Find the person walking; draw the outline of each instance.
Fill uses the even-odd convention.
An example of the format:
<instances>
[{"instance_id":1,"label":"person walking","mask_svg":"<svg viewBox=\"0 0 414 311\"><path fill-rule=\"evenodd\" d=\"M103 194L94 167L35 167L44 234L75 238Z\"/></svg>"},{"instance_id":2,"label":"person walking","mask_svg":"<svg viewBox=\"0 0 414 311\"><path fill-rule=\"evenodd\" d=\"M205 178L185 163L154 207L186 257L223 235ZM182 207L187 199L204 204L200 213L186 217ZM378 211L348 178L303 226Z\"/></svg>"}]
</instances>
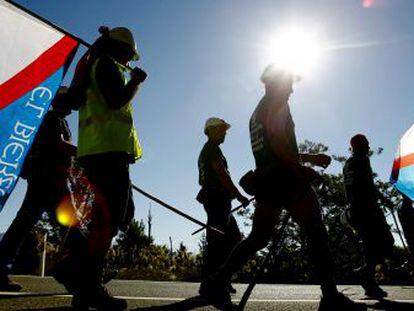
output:
<instances>
[{"instance_id":1,"label":"person walking","mask_svg":"<svg viewBox=\"0 0 414 311\"><path fill-rule=\"evenodd\" d=\"M310 252L310 256L316 268L321 284L322 296L320 304L320 310L350 310L357 305L338 291L335 282L333 264L329 251L327 233L323 222L317 197L311 185L311 181L318 178L318 174L310 168L303 167L301 163L308 163L326 168L332 160L329 156L321 154L299 154L293 120L290 112L288 100L293 90L293 85L297 78L294 74L270 64L264 71L260 79L265 87L265 94L259 103L250 120L250 133L252 149L256 164L255 182L255 192L256 206L253 217L252 229L248 237L236 246L230 256L215 275L211 277L207 295L213 304L224 309L233 309L226 284L230 281L231 276L258 251L267 245L279 220L282 209L286 209L298 224L307 238Z\"/></svg>"},{"instance_id":2,"label":"person walking","mask_svg":"<svg viewBox=\"0 0 414 311\"><path fill-rule=\"evenodd\" d=\"M365 136L361 134L357 134L351 138L350 145L351 145L352 155L346 162L343 169L344 181L347 199L350 205L350 220L351 224L356 230L360 239L361 239L364 258L364 264L361 270L363 274L361 284L365 291L366 296L379 299L386 297L387 293L378 286L375 277L375 270L377 265L383 263L385 257L389 256L393 250L394 240L390 228L380 207L377 201L381 200L390 206L390 204L379 191L374 183L372 170L369 157L369 142Z\"/></svg>"},{"instance_id":3,"label":"person walking","mask_svg":"<svg viewBox=\"0 0 414 311\"><path fill-rule=\"evenodd\" d=\"M0 243L0 290L11 291L21 291L21 285L10 280L7 266L11 264L25 238L33 228L44 212L48 212L50 221L57 224L56 219L56 210L64 196L68 194L66 183L72 156L76 155L76 147L71 144L71 133L65 118L72 111L65 101L66 89L62 87L58 92L51 104L52 109L46 114L24 163L20 177L27 179L27 190L21 207L12 223L5 233Z\"/></svg>"},{"instance_id":4,"label":"person walking","mask_svg":"<svg viewBox=\"0 0 414 311\"><path fill-rule=\"evenodd\" d=\"M126 300L113 298L106 290L102 283L102 279L106 253L110 247L112 239L120 230L126 230L134 215L134 208L129 171L129 166L141 157L141 150L133 120L133 106L132 101L136 94L140 85L147 77L146 73L138 67L129 72L126 66L130 61L139 59L136 43L130 30L124 27L111 28L101 27L101 35L81 60L75 74L74 89L79 101L79 123L77 161L84 171L94 190L95 197L86 239L78 230L73 230L68 239L61 261L56 267L54 275L73 295L72 305L79 309L95 308L105 310L120 310L126 308Z\"/></svg>"},{"instance_id":5,"label":"person walking","mask_svg":"<svg viewBox=\"0 0 414 311\"><path fill-rule=\"evenodd\" d=\"M203 271L203 278L205 280L210 275L215 272L228 256L233 248L241 239L241 234L235 218L231 213L231 203L234 198L246 207L250 201L244 196L239 191L232 181L228 168L227 162L219 146L224 143L226 135L230 125L222 119L214 117L207 119L204 129L204 132L208 139L201 151L198 159L199 177L199 183L202 187L197 197L198 201L202 203L207 214L207 224L224 232L224 236L214 231L207 230L206 240L207 244L204 256ZM199 294L204 297L205 289L205 282L203 281L200 286ZM235 289L229 283L229 290L235 294Z\"/></svg>"}]
</instances>

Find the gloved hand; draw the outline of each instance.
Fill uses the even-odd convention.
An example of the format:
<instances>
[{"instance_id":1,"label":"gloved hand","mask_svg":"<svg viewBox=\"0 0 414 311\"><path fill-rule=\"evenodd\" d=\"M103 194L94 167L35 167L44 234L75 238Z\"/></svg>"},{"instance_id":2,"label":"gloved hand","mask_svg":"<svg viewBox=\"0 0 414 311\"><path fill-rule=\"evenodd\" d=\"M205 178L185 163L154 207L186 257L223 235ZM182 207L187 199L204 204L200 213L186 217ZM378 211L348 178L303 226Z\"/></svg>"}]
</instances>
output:
<instances>
[{"instance_id":1,"label":"gloved hand","mask_svg":"<svg viewBox=\"0 0 414 311\"><path fill-rule=\"evenodd\" d=\"M245 207L247 207L250 203L248 198L239 193L236 195L236 199Z\"/></svg>"},{"instance_id":2,"label":"gloved hand","mask_svg":"<svg viewBox=\"0 0 414 311\"><path fill-rule=\"evenodd\" d=\"M147 76L146 72L141 69L137 67L135 68L134 68L131 74L131 78L136 81L140 83L142 83L147 77Z\"/></svg>"}]
</instances>

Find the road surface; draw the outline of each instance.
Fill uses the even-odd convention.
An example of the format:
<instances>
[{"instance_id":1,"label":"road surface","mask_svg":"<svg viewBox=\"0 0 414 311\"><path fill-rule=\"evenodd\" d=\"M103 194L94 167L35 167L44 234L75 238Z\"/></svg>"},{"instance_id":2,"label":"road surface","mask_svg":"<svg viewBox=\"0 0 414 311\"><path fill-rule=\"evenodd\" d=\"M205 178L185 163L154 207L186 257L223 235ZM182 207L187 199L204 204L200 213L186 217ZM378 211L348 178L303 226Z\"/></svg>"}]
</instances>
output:
<instances>
[{"instance_id":1,"label":"road surface","mask_svg":"<svg viewBox=\"0 0 414 311\"><path fill-rule=\"evenodd\" d=\"M128 300L128 310L216 310L210 306L204 306L202 301L196 298L198 287L198 283L170 282L136 281L113 280L108 285L110 292L114 295ZM71 310L70 305L71 298L62 287L49 277L44 278L29 276L17 276L12 278L23 285L24 289L19 293L0 292L0 310L45 310L52 311ZM318 310L320 292L318 286L308 285L262 285L256 287L245 310L281 310L285 311ZM364 299L363 290L358 286L339 286L340 290L351 298L367 305L368 310L407 311L414 311L414 286L384 286L383 288L389 292L388 300L381 302ZM236 304L247 285L241 284L235 284L238 293L233 297Z\"/></svg>"}]
</instances>

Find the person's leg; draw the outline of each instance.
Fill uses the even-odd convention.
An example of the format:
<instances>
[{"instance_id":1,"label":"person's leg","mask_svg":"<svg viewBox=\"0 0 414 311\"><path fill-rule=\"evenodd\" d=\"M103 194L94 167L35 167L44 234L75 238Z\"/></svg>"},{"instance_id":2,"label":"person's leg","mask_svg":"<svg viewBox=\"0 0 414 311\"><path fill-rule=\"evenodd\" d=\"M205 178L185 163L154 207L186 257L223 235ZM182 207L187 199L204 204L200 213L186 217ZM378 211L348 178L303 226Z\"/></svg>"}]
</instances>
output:
<instances>
[{"instance_id":1,"label":"person's leg","mask_svg":"<svg viewBox=\"0 0 414 311\"><path fill-rule=\"evenodd\" d=\"M222 251L225 245L225 235L216 232L211 230L207 230L206 237L206 247L204 261L204 275L208 276L216 272L219 266L223 261L222 257L223 257ZM209 212L207 224L224 232L225 234L225 230L227 221L221 215L217 215L217 213Z\"/></svg>"},{"instance_id":2,"label":"person's leg","mask_svg":"<svg viewBox=\"0 0 414 311\"><path fill-rule=\"evenodd\" d=\"M278 221L281 210L274 207L269 204L257 202L253 218L252 230L247 238L236 245L228 258L220 268L218 274L218 279L224 280L224 283L228 283L235 272L239 270L241 266L247 262L247 260L254 256L257 251L266 247L274 231L274 228Z\"/></svg>"},{"instance_id":3,"label":"person's leg","mask_svg":"<svg viewBox=\"0 0 414 311\"><path fill-rule=\"evenodd\" d=\"M234 247L234 246L238 244L242 239L242 235L239 228L236 220L234 216L230 214L226 232L228 238L227 241L228 245L229 245L227 249L229 250L228 252L229 254Z\"/></svg>"},{"instance_id":4,"label":"person's leg","mask_svg":"<svg viewBox=\"0 0 414 311\"><path fill-rule=\"evenodd\" d=\"M16 283L10 281L8 277L8 272L7 265L11 264L19 248L29 232L33 229L33 227L39 219L43 211L42 207L41 194L36 186L32 183L28 183L27 191L22 205L15 218L3 237L0 243L0 287L4 290L20 290L21 286Z\"/></svg>"},{"instance_id":5,"label":"person's leg","mask_svg":"<svg viewBox=\"0 0 414 311\"><path fill-rule=\"evenodd\" d=\"M404 236L407 242L408 247L411 253L414 254L414 210L412 202L408 197L404 196L403 197L403 201L399 211L398 214L399 219L403 230Z\"/></svg>"},{"instance_id":6,"label":"person's leg","mask_svg":"<svg viewBox=\"0 0 414 311\"><path fill-rule=\"evenodd\" d=\"M235 217L231 214L228 219L229 219L228 223L225 230L226 235L225 236L225 245L223 248L222 264L225 260L230 254L234 247L242 240L242 236L236 221ZM229 291L231 294L235 294L237 292L235 288L230 283L229 286Z\"/></svg>"},{"instance_id":7,"label":"person's leg","mask_svg":"<svg viewBox=\"0 0 414 311\"><path fill-rule=\"evenodd\" d=\"M229 236L230 232L228 231L230 218L229 212L231 208L231 201L227 199L223 199L214 196L206 200L204 207L207 214L207 224L224 232L224 235L211 230L207 230L206 239L207 246L206 250L204 266L204 276L208 276L217 271L219 267L227 257L231 250L227 248L235 246L228 244Z\"/></svg>"},{"instance_id":8,"label":"person's leg","mask_svg":"<svg viewBox=\"0 0 414 311\"><path fill-rule=\"evenodd\" d=\"M336 293L337 291L335 283L332 259L329 249L327 232L322 220L322 217L317 197L314 191L310 187L308 189L301 199L290 205L288 209L293 219L297 222L305 236L308 243L309 252L309 256L315 268L316 275L321 283L321 290L324 295L329 294Z\"/></svg>"},{"instance_id":9,"label":"person's leg","mask_svg":"<svg viewBox=\"0 0 414 311\"><path fill-rule=\"evenodd\" d=\"M87 238L87 250L84 275L82 276L83 282L81 289L80 297L81 303L91 303L95 305L103 303L112 304L114 308L118 307L122 308L125 303L112 298L107 294L105 289L102 284L102 280L106 254L110 247L113 236L117 234L119 226L124 219L130 196L129 166L126 160L118 157L105 156L103 157L97 157L82 164L90 181L96 188L96 204L94 204L94 208Z\"/></svg>"},{"instance_id":10,"label":"person's leg","mask_svg":"<svg viewBox=\"0 0 414 311\"><path fill-rule=\"evenodd\" d=\"M316 194L310 186L308 190L304 192L302 198L289 206L288 210L293 218L299 225L305 235L308 242L310 259L314 264L317 276L320 280L321 285L322 297L319 307L319 311L329 310L366 310L366 306L355 303L344 295L338 292L335 281L332 257L329 250L327 232L322 220L322 216Z\"/></svg>"},{"instance_id":11,"label":"person's leg","mask_svg":"<svg viewBox=\"0 0 414 311\"><path fill-rule=\"evenodd\" d=\"M383 298L387 296L387 293L379 287L375 276L376 266L384 262L384 256L387 249L391 248L393 243L387 241L386 227L386 223L381 223L385 221L385 217L382 221L381 217L376 218L376 216L371 214L361 218L362 222L359 228L359 234L362 241L363 261L363 266L361 270L361 286L364 288L366 296L374 298Z\"/></svg>"}]
</instances>

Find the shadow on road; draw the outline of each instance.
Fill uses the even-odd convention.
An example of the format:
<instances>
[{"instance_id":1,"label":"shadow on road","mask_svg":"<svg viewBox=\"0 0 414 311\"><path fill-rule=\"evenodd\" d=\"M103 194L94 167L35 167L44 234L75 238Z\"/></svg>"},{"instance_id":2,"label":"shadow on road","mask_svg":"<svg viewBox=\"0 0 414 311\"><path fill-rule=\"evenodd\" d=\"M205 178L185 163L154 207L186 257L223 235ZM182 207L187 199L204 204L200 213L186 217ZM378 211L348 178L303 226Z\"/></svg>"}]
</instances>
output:
<instances>
[{"instance_id":1,"label":"shadow on road","mask_svg":"<svg viewBox=\"0 0 414 311\"><path fill-rule=\"evenodd\" d=\"M134 311L140 311L147 310L154 311L158 310L163 311L175 311L179 310L181 311L192 310L192 309L208 305L208 303L200 297L199 296L195 296L182 301L171 304L161 306L147 307L138 308L131 310Z\"/></svg>"},{"instance_id":2,"label":"shadow on road","mask_svg":"<svg viewBox=\"0 0 414 311\"><path fill-rule=\"evenodd\" d=\"M414 304L411 303L397 302L385 299L378 302L373 305L370 305L369 307L376 310L393 311L410 311L414 310Z\"/></svg>"},{"instance_id":3,"label":"shadow on road","mask_svg":"<svg viewBox=\"0 0 414 311\"><path fill-rule=\"evenodd\" d=\"M71 307L50 307L52 308L48 308L32 309L26 309L28 308L17 310L20 311L29 311L27 310L34 311L64 311L75 310Z\"/></svg>"}]
</instances>

